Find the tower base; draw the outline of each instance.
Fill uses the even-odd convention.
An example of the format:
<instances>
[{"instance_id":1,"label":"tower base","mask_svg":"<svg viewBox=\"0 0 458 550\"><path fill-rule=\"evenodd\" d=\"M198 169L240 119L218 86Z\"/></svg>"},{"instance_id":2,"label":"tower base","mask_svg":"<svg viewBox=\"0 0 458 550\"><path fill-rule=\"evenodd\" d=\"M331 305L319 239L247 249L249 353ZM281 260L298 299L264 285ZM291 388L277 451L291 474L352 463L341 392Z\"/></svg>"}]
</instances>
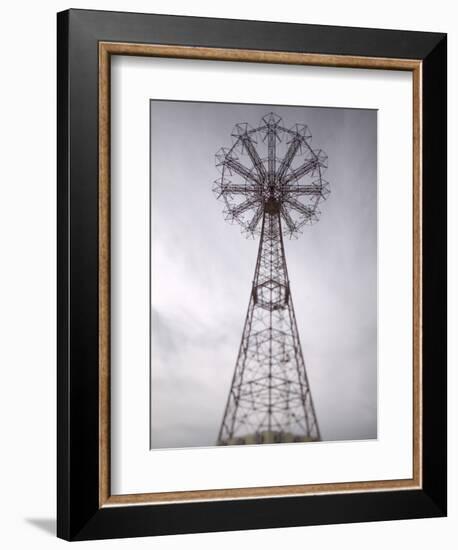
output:
<instances>
[{"instance_id":1,"label":"tower base","mask_svg":"<svg viewBox=\"0 0 458 550\"><path fill-rule=\"evenodd\" d=\"M320 441L316 438L299 435L290 432L278 431L268 431L264 431L248 434L218 441L218 446L235 445L243 445L266 444L282 443L305 442L309 442Z\"/></svg>"}]
</instances>

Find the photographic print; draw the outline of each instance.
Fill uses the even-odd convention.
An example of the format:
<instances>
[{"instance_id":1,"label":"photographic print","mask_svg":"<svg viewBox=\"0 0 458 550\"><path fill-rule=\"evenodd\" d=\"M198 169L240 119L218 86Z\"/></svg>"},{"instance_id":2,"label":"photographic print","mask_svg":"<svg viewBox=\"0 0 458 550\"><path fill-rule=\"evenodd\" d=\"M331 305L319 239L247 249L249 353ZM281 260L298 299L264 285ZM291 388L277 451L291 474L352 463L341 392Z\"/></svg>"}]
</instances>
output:
<instances>
[{"instance_id":1,"label":"photographic print","mask_svg":"<svg viewBox=\"0 0 458 550\"><path fill-rule=\"evenodd\" d=\"M151 449L360 440L377 439L377 110L300 106L262 105L150 100L151 223L150 246L151 345L150 349Z\"/></svg>"}]
</instances>

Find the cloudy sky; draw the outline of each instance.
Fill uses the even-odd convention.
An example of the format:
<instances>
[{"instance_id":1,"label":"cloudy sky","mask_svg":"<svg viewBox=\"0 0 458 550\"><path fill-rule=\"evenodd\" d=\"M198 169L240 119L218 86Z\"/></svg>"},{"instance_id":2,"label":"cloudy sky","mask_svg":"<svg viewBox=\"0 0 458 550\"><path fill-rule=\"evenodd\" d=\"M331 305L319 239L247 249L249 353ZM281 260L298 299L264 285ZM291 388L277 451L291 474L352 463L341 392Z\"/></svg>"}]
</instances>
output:
<instances>
[{"instance_id":1,"label":"cloudy sky","mask_svg":"<svg viewBox=\"0 0 458 550\"><path fill-rule=\"evenodd\" d=\"M318 224L305 227L298 240L285 240L286 257L299 332L316 411L323 441L377 438L377 185L376 181L377 113L372 110L340 109L161 101L151 102L151 349L151 448L169 448L215 445L229 390L249 298L257 251L257 240L245 239L237 225L227 224L222 213L223 205L212 192L213 182L218 176L214 156L219 147L232 145L230 134L235 123L244 121L256 127L263 116L272 110L281 116L287 128L298 122L307 124L312 132L312 147L324 149L329 158L329 167L324 176L330 183L331 195L320 207L322 214Z\"/></svg>"}]
</instances>

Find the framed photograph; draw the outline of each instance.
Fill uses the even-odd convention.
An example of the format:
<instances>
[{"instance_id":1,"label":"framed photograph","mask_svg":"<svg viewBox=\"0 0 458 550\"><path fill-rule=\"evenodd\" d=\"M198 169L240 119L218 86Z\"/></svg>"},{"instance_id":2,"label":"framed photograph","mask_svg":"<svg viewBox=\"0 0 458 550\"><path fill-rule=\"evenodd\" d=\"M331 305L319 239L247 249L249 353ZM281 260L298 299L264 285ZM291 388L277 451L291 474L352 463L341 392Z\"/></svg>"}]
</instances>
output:
<instances>
[{"instance_id":1,"label":"framed photograph","mask_svg":"<svg viewBox=\"0 0 458 550\"><path fill-rule=\"evenodd\" d=\"M78 540L445 516L446 512L446 38L445 34L78 10L58 13L58 537Z\"/></svg>"}]
</instances>

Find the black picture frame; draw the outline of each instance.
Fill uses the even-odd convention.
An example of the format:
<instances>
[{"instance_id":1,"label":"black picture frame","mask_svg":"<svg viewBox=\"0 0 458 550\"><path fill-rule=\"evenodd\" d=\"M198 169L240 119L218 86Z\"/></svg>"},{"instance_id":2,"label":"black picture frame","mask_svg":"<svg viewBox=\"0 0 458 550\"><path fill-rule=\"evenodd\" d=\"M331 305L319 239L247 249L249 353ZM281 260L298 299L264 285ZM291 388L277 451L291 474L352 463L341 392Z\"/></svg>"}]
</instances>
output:
<instances>
[{"instance_id":1,"label":"black picture frame","mask_svg":"<svg viewBox=\"0 0 458 550\"><path fill-rule=\"evenodd\" d=\"M446 63L447 38L445 34L371 29L80 10L68 10L57 15L58 87L57 165L58 329L58 412L57 535L65 540L79 540L357 522L445 516L446 512L446 429L446 180L447 176ZM423 331L422 336L422 489L385 491L145 505L105 507L99 505L99 322L98 279L99 275L98 146L98 45L100 41L256 50L419 60L422 64L422 220L421 239Z\"/></svg>"}]
</instances>

